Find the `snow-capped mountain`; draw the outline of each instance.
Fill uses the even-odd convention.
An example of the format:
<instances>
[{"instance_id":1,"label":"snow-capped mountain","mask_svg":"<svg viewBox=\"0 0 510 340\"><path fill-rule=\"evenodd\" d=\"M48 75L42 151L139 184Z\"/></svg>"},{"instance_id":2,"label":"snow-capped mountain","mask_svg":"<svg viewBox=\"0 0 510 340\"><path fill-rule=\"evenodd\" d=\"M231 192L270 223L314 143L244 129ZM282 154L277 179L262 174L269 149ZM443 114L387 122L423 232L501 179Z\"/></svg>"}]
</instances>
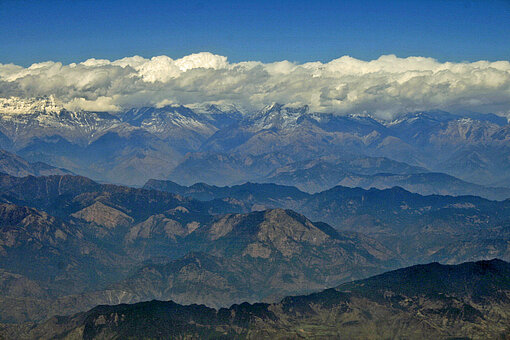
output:
<instances>
[{"instance_id":1,"label":"snow-capped mountain","mask_svg":"<svg viewBox=\"0 0 510 340\"><path fill-rule=\"evenodd\" d=\"M100 180L118 183L141 184L149 178L166 176L186 153L197 150L213 133L239 120L240 112L233 110L224 113L216 106L204 106L199 114L189 108L175 105L158 108L151 107L130 109L124 112L101 112L69 111L52 97L25 99L11 97L0 100L0 147L15 152L33 162L43 161Z\"/></svg>"},{"instance_id":2,"label":"snow-capped mountain","mask_svg":"<svg viewBox=\"0 0 510 340\"><path fill-rule=\"evenodd\" d=\"M57 102L53 95L48 97L30 98L22 98L14 97L4 98L0 98L0 111L4 115L20 115L33 113L38 112L58 112L62 110L63 106Z\"/></svg>"},{"instance_id":3,"label":"snow-capped mountain","mask_svg":"<svg viewBox=\"0 0 510 340\"><path fill-rule=\"evenodd\" d=\"M265 107L257 113L252 116L248 117L246 123L250 124L253 130L261 130L274 128L281 129L285 129L294 128L298 125L298 121L301 117L310 115L308 106L296 107L288 107L278 103L274 103Z\"/></svg>"},{"instance_id":4,"label":"snow-capped mountain","mask_svg":"<svg viewBox=\"0 0 510 340\"><path fill-rule=\"evenodd\" d=\"M103 112L87 112L79 111L75 112L67 110L52 97L29 99L10 98L6 99L0 98L0 131L12 141L14 148L18 148L26 146L33 138L43 138L56 135L60 136L74 143L82 145L86 145L103 132L111 128L116 127L122 124L121 120L117 117L111 114Z\"/></svg>"},{"instance_id":5,"label":"snow-capped mountain","mask_svg":"<svg viewBox=\"0 0 510 340\"><path fill-rule=\"evenodd\" d=\"M297 107L274 103L254 113L242 113L232 105L169 105L162 107L135 108L121 112L91 112L67 110L52 97L31 99L9 98L0 99L0 147L13 151L33 162L41 161L101 180L135 184L139 184L152 177L165 178L182 162L178 172L187 174L188 182L200 178L200 157L207 157L205 172L215 166L219 169L229 169L220 182L228 184L228 173L239 173L235 177L254 180L246 169L253 168L249 163L265 155L278 161L269 164L266 173L285 165L284 160L295 162L325 157L352 155L386 158L435 171L444 172L473 182L503 186L510 168L510 127L504 118L493 115L457 115L438 111L403 114L393 121L382 121L368 115L353 115L341 116L330 113L311 112L308 106ZM210 157L214 154L235 156L236 161L224 164L230 157ZM194 159L193 169L185 169L189 159ZM190 158L188 153L198 153ZM222 176L221 171L217 171L217 176Z\"/></svg>"}]
</instances>

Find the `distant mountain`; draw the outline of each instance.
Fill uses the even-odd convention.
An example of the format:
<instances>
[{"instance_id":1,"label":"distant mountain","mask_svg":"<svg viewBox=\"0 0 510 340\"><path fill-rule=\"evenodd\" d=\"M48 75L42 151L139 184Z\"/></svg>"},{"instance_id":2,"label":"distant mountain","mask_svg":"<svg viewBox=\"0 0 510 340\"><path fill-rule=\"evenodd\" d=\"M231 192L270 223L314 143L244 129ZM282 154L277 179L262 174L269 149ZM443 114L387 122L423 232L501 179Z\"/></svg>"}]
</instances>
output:
<instances>
[{"instance_id":1,"label":"distant mountain","mask_svg":"<svg viewBox=\"0 0 510 340\"><path fill-rule=\"evenodd\" d=\"M474 195L492 199L502 200L510 197L510 188L483 186L467 182L443 173L434 173L418 167L414 167L382 157L378 158L372 157L355 157L339 159L331 157L288 164L273 171L259 181L295 186L300 189L312 193L323 191L338 185L353 187L361 187L365 189L373 188L384 189L399 186L407 190L424 195L436 194L445 195Z\"/></svg>"},{"instance_id":2,"label":"distant mountain","mask_svg":"<svg viewBox=\"0 0 510 340\"><path fill-rule=\"evenodd\" d=\"M506 157L498 157L510 153L508 127L505 119L492 115L471 115L461 116L440 112L410 113L390 122L376 120L366 116L338 116L330 114L318 114L309 112L307 107L294 108L277 104L266 107L256 114L246 116L236 124L216 132L200 147L200 151L206 151L209 159L215 154L225 154L229 156L201 163L213 172L198 171L200 166L188 164L186 160L167 178L185 184L203 181L217 185L232 185L243 181L261 181L260 176L270 177L266 180L279 180L279 171L295 164L313 162L319 159L337 157L341 162L332 162L340 167L324 175L309 173L303 175L301 188L311 191L325 189L326 185L315 187L324 183L333 186L332 178L341 176L342 171L351 171L357 174L368 174L353 168L349 158L364 157L383 157L420 167L425 172L424 168L447 173L468 181L489 185L493 185L508 177L504 174L510 167ZM243 158L279 153L288 157L288 162L265 167L256 178L243 168ZM402 174L401 170L392 172L382 166L369 174L384 173ZM416 172L408 164L409 174ZM290 184L284 177L280 183ZM236 163L227 157L235 157Z\"/></svg>"},{"instance_id":3,"label":"distant mountain","mask_svg":"<svg viewBox=\"0 0 510 340\"><path fill-rule=\"evenodd\" d=\"M470 195L484 197L490 199L502 200L510 198L510 188L483 186L463 181L452 176L441 173L426 173L422 174L399 175L391 174L361 175L350 175L343 178L338 184L344 186L355 187L384 189L399 186L409 191L419 193L423 195L429 195L433 194L461 196L462 195Z\"/></svg>"},{"instance_id":4,"label":"distant mountain","mask_svg":"<svg viewBox=\"0 0 510 340\"><path fill-rule=\"evenodd\" d=\"M180 106L167 106L160 108L147 107L139 109L132 109L124 113L121 117L123 121L133 126L140 127L167 142L183 154L190 151L198 149L206 139L222 128L227 127L241 119L241 114L235 110L224 112L214 105L210 105L202 109L197 113L188 107Z\"/></svg>"},{"instance_id":5,"label":"distant mountain","mask_svg":"<svg viewBox=\"0 0 510 340\"><path fill-rule=\"evenodd\" d=\"M0 150L0 172L6 173L10 175L20 177L32 175L33 176L61 175L72 174L70 171L63 169L57 168L41 162L31 163L28 162L22 158L14 154L1 149Z\"/></svg>"},{"instance_id":6,"label":"distant mountain","mask_svg":"<svg viewBox=\"0 0 510 340\"><path fill-rule=\"evenodd\" d=\"M409 114L388 124L388 128L392 130L395 135L415 145L417 153L422 155L422 159L429 158L427 168L437 171L447 173L465 180L480 184L493 185L498 179L503 177L508 165L506 154L510 153L509 146L510 131L508 123L500 117L475 115L458 116L447 114L443 112L433 112L420 114Z\"/></svg>"},{"instance_id":7,"label":"distant mountain","mask_svg":"<svg viewBox=\"0 0 510 340\"><path fill-rule=\"evenodd\" d=\"M384 172L391 172L399 174L405 174L426 172L426 169L391 160L387 158L349 155L323 157L306 161L294 162L293 157L282 153L269 153L256 156L250 155L246 156L235 154L221 154L209 152L205 153L189 153L176 168L169 174L168 179L186 185L202 182L218 186L240 184L247 181L258 182L267 182L298 186L303 190L313 192L325 190L337 185L343 176L352 172L364 174L374 174ZM205 172L201 169L210 169Z\"/></svg>"},{"instance_id":8,"label":"distant mountain","mask_svg":"<svg viewBox=\"0 0 510 340\"><path fill-rule=\"evenodd\" d=\"M165 178L172 179L177 182L189 185L199 182L203 182L215 185L229 185L242 183L256 179L262 178L274 169L278 168L292 161L292 158L282 153L271 153L256 155L245 155L229 154L209 152L188 153L182 160Z\"/></svg>"},{"instance_id":9,"label":"distant mountain","mask_svg":"<svg viewBox=\"0 0 510 340\"><path fill-rule=\"evenodd\" d=\"M240 205L245 209L257 210L257 206L262 208L267 204L273 204L277 207L279 201L287 198L292 201L306 199L312 195L301 191L295 187L291 186L287 186L270 183L246 183L239 185L221 187L202 183L197 183L188 187L180 185L172 181L158 180L151 179L144 185L143 189L164 191L189 197L204 201L231 199L233 204Z\"/></svg>"},{"instance_id":10,"label":"distant mountain","mask_svg":"<svg viewBox=\"0 0 510 340\"><path fill-rule=\"evenodd\" d=\"M17 177L1 174L0 179L0 201L17 211L29 211L16 219L5 216L5 238L1 245L4 250L3 269L9 273L22 276L19 282L35 282L51 298L11 297L0 312L3 320L38 320L59 311L75 312L103 303L133 302L156 297L182 299L187 296L215 305L221 303L214 296L186 282L208 277L220 287L229 287L225 296L211 289L228 302L267 299L289 294L323 288L331 283L358 277L403 264L412 264L434 260L449 263L498 257L509 259L508 240L510 236L510 201L492 201L472 196L422 196L397 188L382 190L338 187L312 195L289 186L250 183L231 187L217 187L200 184L187 188L170 183L164 189L177 188L180 192L172 193L154 190L161 182L153 181L152 188L140 189L98 183L80 176ZM276 208L291 209L316 221L328 222L332 227L289 211ZM191 256L190 252L205 254ZM190 269L194 274L184 275ZM149 290L140 287L154 287Z\"/></svg>"},{"instance_id":11,"label":"distant mountain","mask_svg":"<svg viewBox=\"0 0 510 340\"><path fill-rule=\"evenodd\" d=\"M78 174L85 175L99 180L113 183L142 184L141 179L148 174L159 177L168 176L169 170L177 165L181 155L173 146L142 129L123 126L119 126L94 135L94 139L83 145L75 141L70 141L59 135L31 139L29 143L16 151L21 155L29 160L46 162L67 168Z\"/></svg>"},{"instance_id":12,"label":"distant mountain","mask_svg":"<svg viewBox=\"0 0 510 340\"><path fill-rule=\"evenodd\" d=\"M153 264L145 266L132 276L107 289L128 293L132 296L132 301L141 301L153 299L172 300L182 303L203 303L210 306L221 307L245 301L274 300L292 292L309 292L359 277L365 277L369 274L396 265L398 260L392 252L371 239L355 233L339 233L326 224L320 223L312 223L303 216L288 210L275 209L245 214L231 214L219 217L212 223L200 227L181 241L193 252L184 257L165 264Z\"/></svg>"},{"instance_id":13,"label":"distant mountain","mask_svg":"<svg viewBox=\"0 0 510 340\"><path fill-rule=\"evenodd\" d=\"M4 321L18 321L39 320L49 315L87 310L97 304L141 301L166 297L190 302L197 300L220 306L246 300L272 299L291 293L306 292L397 266L400 261L393 252L368 237L354 233L340 233L323 223L313 223L292 211L274 210L244 214L224 214L229 211L241 210L239 206L226 200L199 201L166 192L100 184L80 176L16 177L0 174L0 200L5 208L0 244L0 267L10 274L20 276L19 285L36 285L22 295L6 296L0 309L0 319ZM215 290L205 291L190 282L197 281L207 284L206 276L224 293L221 300L214 295ZM39 288L40 294L32 296ZM199 266L194 268L195 258ZM191 255L198 252L204 255Z\"/></svg>"},{"instance_id":14,"label":"distant mountain","mask_svg":"<svg viewBox=\"0 0 510 340\"><path fill-rule=\"evenodd\" d=\"M305 191L313 193L323 191L338 185L353 187L386 189L398 186L410 191L424 195L438 194L443 195L473 195L493 199L502 200L510 198L510 188L500 187L488 187L467 182L443 173L426 172L422 169L386 159L365 157L348 160L336 161L329 159L318 159L310 161L289 164L272 172L262 181L286 185L291 185Z\"/></svg>"},{"instance_id":15,"label":"distant mountain","mask_svg":"<svg viewBox=\"0 0 510 340\"><path fill-rule=\"evenodd\" d=\"M168 106L161 108L145 108L129 110L120 114L115 114L96 112L72 112L63 108L51 98L28 100L14 100L0 108L0 145L13 151L32 162L46 162L103 181L132 184L142 184L147 180L143 176L157 177L168 176L170 169L174 168L185 153L196 150L213 133L236 119L240 113L235 111L221 112L217 107L211 106L200 109L200 115L183 106Z\"/></svg>"},{"instance_id":16,"label":"distant mountain","mask_svg":"<svg viewBox=\"0 0 510 340\"><path fill-rule=\"evenodd\" d=\"M435 170L448 173L471 182L485 184L491 186L497 186L510 187L507 167L510 156L510 151L508 147L508 141L501 141L501 145L497 146L492 146L483 144L479 145L475 144L466 146L461 146L446 159L436 165ZM504 131L504 138L507 139L508 131Z\"/></svg>"},{"instance_id":17,"label":"distant mountain","mask_svg":"<svg viewBox=\"0 0 510 340\"><path fill-rule=\"evenodd\" d=\"M310 195L293 187L271 184L260 184L250 183L229 187L218 187L198 184L188 187L179 186L172 182L151 180L146 184L146 188L166 190L183 195L212 202L228 202L242 211L247 211L274 208L292 209L316 221L324 221L339 230L361 232L376 239L411 263L430 261L438 261L452 263L489 258L495 256L510 260L507 242L510 237L510 200L496 202L473 196L461 196L457 197L433 195L427 196L411 193L399 187L384 190L353 188L337 186L329 190Z\"/></svg>"},{"instance_id":18,"label":"distant mountain","mask_svg":"<svg viewBox=\"0 0 510 340\"><path fill-rule=\"evenodd\" d=\"M2 102L4 104L0 110L0 130L11 142L13 147L17 150L27 146L33 139L43 139L47 137L58 136L73 143L80 145L85 145L97 135L102 133L110 128L121 125L120 120L112 114L100 112L72 112L65 109L61 106L51 97L43 98L25 99L15 98Z\"/></svg>"},{"instance_id":19,"label":"distant mountain","mask_svg":"<svg viewBox=\"0 0 510 340\"><path fill-rule=\"evenodd\" d=\"M31 162L42 161L102 181L141 186L149 178L168 179L187 185L202 181L217 185L232 185L247 181L259 181L270 173L294 163L332 157L346 161L346 170L352 165L347 157L382 157L415 167L446 173L472 183L505 187L510 167L510 128L505 119L494 115L455 115L439 111L406 113L391 121L382 121L368 115L340 115L310 112L309 108L275 104L266 107L257 112L241 113L234 108L209 105L197 105L190 107L171 105L159 108L147 107L112 113L90 112L72 112L61 107L50 98L30 99L10 98L0 109L0 146L16 153ZM382 166L375 173L404 174L399 171L388 171ZM302 186L313 185L317 179L311 178ZM352 171L357 174L368 175L364 172Z\"/></svg>"},{"instance_id":20,"label":"distant mountain","mask_svg":"<svg viewBox=\"0 0 510 340\"><path fill-rule=\"evenodd\" d=\"M280 153L290 156L294 162L311 159L323 156L351 154L365 155L364 149L369 145L380 142L386 135L386 129L383 125L369 117L349 116L340 116L329 114L320 114L310 113L307 107L293 108L278 104L263 108L260 112L247 116L237 124L217 132L202 146L200 150L218 153L224 153L246 155L258 155L270 153Z\"/></svg>"},{"instance_id":21,"label":"distant mountain","mask_svg":"<svg viewBox=\"0 0 510 340\"><path fill-rule=\"evenodd\" d=\"M491 260L446 267L437 263L409 267L306 296L287 297L277 304L239 304L226 309L217 310L201 305L182 306L171 301L167 302L153 301L131 305L99 306L87 312L68 317L55 317L38 326L14 328L4 326L3 333L7 336L20 336L31 338L71 337L92 339L136 337L145 339L178 338L245 338L249 339L272 338L371 338L375 339L398 338L428 339L433 338L504 338L510 334L510 306L509 302L510 286L510 264L499 260Z\"/></svg>"}]
</instances>

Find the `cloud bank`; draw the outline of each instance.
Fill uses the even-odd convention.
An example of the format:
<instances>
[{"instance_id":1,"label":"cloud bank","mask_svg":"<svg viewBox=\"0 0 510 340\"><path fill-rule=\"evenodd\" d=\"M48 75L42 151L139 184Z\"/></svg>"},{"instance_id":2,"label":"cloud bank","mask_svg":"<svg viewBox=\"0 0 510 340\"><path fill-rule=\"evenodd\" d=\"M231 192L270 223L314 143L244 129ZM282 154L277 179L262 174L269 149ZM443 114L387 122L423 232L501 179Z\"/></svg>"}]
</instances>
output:
<instances>
[{"instance_id":1,"label":"cloud bank","mask_svg":"<svg viewBox=\"0 0 510 340\"><path fill-rule=\"evenodd\" d=\"M287 61L271 63L251 62L229 63L226 57L203 52L176 59L165 56L159 56L148 59L137 56L112 61L101 59L90 59L84 62L65 65L59 62L46 62L34 64L27 68L11 64L0 64L0 97L32 97L52 95L64 103L67 108L77 110L117 111L133 107L171 104L224 103L233 104L247 112L257 110L266 105L276 102L294 105L309 105L312 111L343 114L356 113L369 113L378 115L383 118L390 118L401 112L440 109L453 112L468 111L497 113L506 116L510 115L510 61L489 62L485 61L466 63L441 63L432 58L418 57L399 58L393 55L385 55L375 60L365 61L346 56L325 63L315 62L300 64Z\"/></svg>"}]
</instances>

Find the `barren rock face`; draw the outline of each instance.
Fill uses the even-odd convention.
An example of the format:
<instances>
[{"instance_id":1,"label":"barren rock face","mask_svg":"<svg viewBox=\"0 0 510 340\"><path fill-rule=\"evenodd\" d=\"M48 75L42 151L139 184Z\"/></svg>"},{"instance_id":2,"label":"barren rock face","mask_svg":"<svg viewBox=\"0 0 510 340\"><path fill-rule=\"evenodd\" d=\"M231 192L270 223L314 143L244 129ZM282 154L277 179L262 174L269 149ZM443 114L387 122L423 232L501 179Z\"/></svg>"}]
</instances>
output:
<instances>
[{"instance_id":1,"label":"barren rock face","mask_svg":"<svg viewBox=\"0 0 510 340\"><path fill-rule=\"evenodd\" d=\"M267 247L260 243L256 242L257 243L252 243L248 245L243 253L243 255L248 255L254 258L261 258L268 259L271 255L271 249Z\"/></svg>"},{"instance_id":2,"label":"barren rock face","mask_svg":"<svg viewBox=\"0 0 510 340\"><path fill-rule=\"evenodd\" d=\"M274 248L282 254L287 257L291 256L300 252L303 245L309 245L318 246L325 242L328 237L324 232L320 230L308 220L298 220L294 214L281 209L274 209L266 212L265 217L265 221L260 225L260 229L257 236L260 240L270 243Z\"/></svg>"},{"instance_id":3,"label":"barren rock face","mask_svg":"<svg viewBox=\"0 0 510 340\"><path fill-rule=\"evenodd\" d=\"M21 207L9 204L0 204L0 246L15 247L22 245L28 240L47 243L56 247L59 243L66 241L71 232L67 226L46 213L25 207ZM72 236L81 237L79 232Z\"/></svg>"},{"instance_id":4,"label":"barren rock face","mask_svg":"<svg viewBox=\"0 0 510 340\"><path fill-rule=\"evenodd\" d=\"M125 238L126 242L132 242L137 239L149 239L155 237L164 237L170 239L175 240L177 236L183 236L188 233L188 229L182 226L182 224L172 219L168 218L162 214L150 216L147 220L132 226Z\"/></svg>"},{"instance_id":5,"label":"barren rock face","mask_svg":"<svg viewBox=\"0 0 510 340\"><path fill-rule=\"evenodd\" d=\"M100 202L96 201L96 202L89 206L71 215L72 216L89 222L93 222L99 225L112 229L119 227L127 227L134 222L133 218L124 213L123 212L108 206Z\"/></svg>"},{"instance_id":6,"label":"barren rock face","mask_svg":"<svg viewBox=\"0 0 510 340\"><path fill-rule=\"evenodd\" d=\"M227 235L233 230L235 226L239 224L242 220L239 215L227 215L218 221L212 224L209 230L209 236L211 240L216 240Z\"/></svg>"}]
</instances>

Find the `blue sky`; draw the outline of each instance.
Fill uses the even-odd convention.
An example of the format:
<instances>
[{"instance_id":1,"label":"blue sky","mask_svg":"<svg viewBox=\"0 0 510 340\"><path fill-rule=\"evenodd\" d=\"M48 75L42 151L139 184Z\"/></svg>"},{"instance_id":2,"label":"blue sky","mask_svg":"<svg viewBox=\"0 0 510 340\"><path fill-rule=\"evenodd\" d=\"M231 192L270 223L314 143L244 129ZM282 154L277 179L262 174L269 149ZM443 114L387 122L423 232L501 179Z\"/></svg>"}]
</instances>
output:
<instances>
[{"instance_id":1,"label":"blue sky","mask_svg":"<svg viewBox=\"0 0 510 340\"><path fill-rule=\"evenodd\" d=\"M93 58L117 59L125 56L140 55L146 57L165 55L176 58L196 52L205 51L227 56L231 62L254 60L266 62L285 60L300 62L315 61L326 61L345 55L368 61L384 54L395 54L400 57L415 56L433 57L441 61L507 60L510 55L510 1L506 0L382 1L110 1L28 1L0 0L0 63L13 63L26 66L34 62L50 60L68 63Z\"/></svg>"}]
</instances>

